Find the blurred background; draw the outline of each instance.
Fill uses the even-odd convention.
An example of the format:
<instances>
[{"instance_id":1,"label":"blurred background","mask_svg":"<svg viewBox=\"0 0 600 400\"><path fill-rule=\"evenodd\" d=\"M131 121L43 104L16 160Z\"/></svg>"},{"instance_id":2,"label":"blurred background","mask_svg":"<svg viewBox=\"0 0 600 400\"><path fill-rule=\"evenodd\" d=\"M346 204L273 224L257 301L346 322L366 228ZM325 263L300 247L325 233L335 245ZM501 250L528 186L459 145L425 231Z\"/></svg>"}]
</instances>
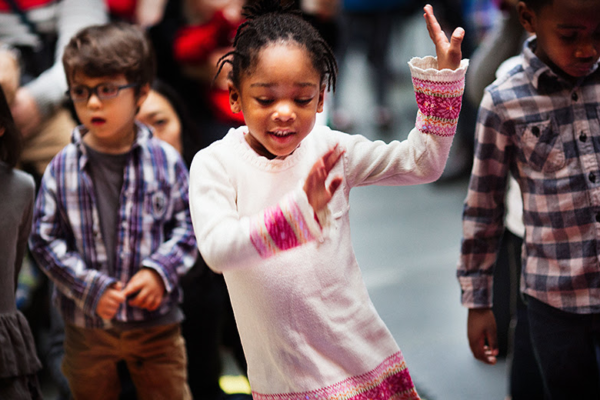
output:
<instances>
[{"instance_id":1,"label":"blurred background","mask_svg":"<svg viewBox=\"0 0 600 400\"><path fill-rule=\"evenodd\" d=\"M465 97L458 130L446 169L439 183L409 187L371 187L354 189L350 200L354 247L373 302L399 344L421 396L428 400L503 400L508 393L506 349L496 366L487 366L472 358L466 338L467 310L460 305L460 290L454 273L460 250L462 202L465 198L473 154L473 132L478 103ZM230 113L225 82L227 65L215 81L216 61L231 48L231 41L242 19L243 0L54 0L0 2L0 42L17 46L25 56L29 47L46 49L47 71L59 64L60 46L74 28L63 16L69 14L82 25L115 20L129 21L146 29L157 53L158 79L169 87L170 100L182 123L175 144L189 164L195 152L223 136L229 127L243 125L242 116ZM333 48L340 66L337 92L327 94L326 109L318 122L352 134L361 134L373 140L403 140L414 125L417 109L407 62L414 56L436 55L426 29L422 9L426 2L419 0L296 0L297 5ZM42 375L47 400L67 399L57 366L60 358L60 326L55 326L56 317L49 309L49 284L30 261L21 272L18 301L35 333L40 356L45 366ZM432 0L433 10L448 36L457 25L466 28L463 56L469 58L505 15L505 0ZM24 134L35 138L38 131L52 133L44 124L70 108L61 96L52 104L43 103L49 99L35 98L35 80L45 78L64 93L64 79L44 76L44 70L28 70L27 60L22 61L23 74L8 81L0 47L0 84L13 86L13 113L20 113ZM219 332L232 329L226 291L218 280L218 290L210 289L212 299L197 299L203 306L187 305L206 314L188 317L192 321L198 318L219 324ZM221 361L199 367L213 369L211 374L239 377L244 366L232 337L218 339ZM39 178L53 153L25 162L23 168ZM189 278L187 284L192 290L212 284L203 273ZM248 390L237 378L221 383L226 392L243 392ZM39 107L23 107L21 100L32 94ZM25 142L35 156L47 144ZM189 350L188 355L193 360L204 357L202 350ZM60 126L62 133L75 124L72 120ZM188 326L188 342L192 342L194 326ZM506 330L511 315L498 323ZM30 39L35 36L42 38L41 46ZM190 371L190 382L200 379ZM211 399L206 393L194 397ZM20 12L8 3L20 5Z\"/></svg>"}]
</instances>

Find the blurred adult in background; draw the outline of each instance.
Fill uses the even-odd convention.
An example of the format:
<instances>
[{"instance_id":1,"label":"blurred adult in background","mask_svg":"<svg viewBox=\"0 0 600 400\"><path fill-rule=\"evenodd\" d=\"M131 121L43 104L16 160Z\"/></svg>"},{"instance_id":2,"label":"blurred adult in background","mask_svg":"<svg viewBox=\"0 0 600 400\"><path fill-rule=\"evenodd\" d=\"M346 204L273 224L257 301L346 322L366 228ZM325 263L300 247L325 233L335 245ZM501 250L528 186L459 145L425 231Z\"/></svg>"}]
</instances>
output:
<instances>
[{"instance_id":1,"label":"blurred adult in background","mask_svg":"<svg viewBox=\"0 0 600 400\"><path fill-rule=\"evenodd\" d=\"M413 14L420 5L412 0L342 0L340 20L340 37L338 49L338 62L341 68L340 73L344 72L344 62L349 49L356 46L363 48L370 68L371 81L374 87L375 103L372 114L375 127L387 132L393 125L393 117L389 101L390 83L393 79L389 59L390 47L393 28L399 21ZM332 115L332 123L335 128L345 131L351 130L355 123L352 117L343 107L339 99L335 99Z\"/></svg>"},{"instance_id":2,"label":"blurred adult in background","mask_svg":"<svg viewBox=\"0 0 600 400\"><path fill-rule=\"evenodd\" d=\"M216 61L229 50L235 31L241 20L241 8L243 4L241 0L168 0L164 10L164 15L160 22L148 29L157 55L157 75L160 80L169 84L182 98L188 109L193 120L201 129L208 143L223 137L229 128L240 126L243 122L242 115L231 114L225 82L226 72L220 80L213 82L216 71Z\"/></svg>"},{"instance_id":3,"label":"blurred adult in background","mask_svg":"<svg viewBox=\"0 0 600 400\"><path fill-rule=\"evenodd\" d=\"M165 8L168 0L105 0L108 8L111 19L124 21L139 25L145 28L149 28L157 24L162 20Z\"/></svg>"},{"instance_id":4,"label":"blurred adult in background","mask_svg":"<svg viewBox=\"0 0 600 400\"><path fill-rule=\"evenodd\" d=\"M246 363L223 276L211 272L200 255L195 265L180 281L184 300L181 306L186 318L182 323L182 334L185 338L188 362L188 383L194 399L215 400L223 399L225 395L219 383L223 370L222 351L224 347L230 351L242 372L246 374ZM141 107L137 117L143 123L153 128L153 135L170 144L181 153L189 168L194 154L193 148L207 146L209 140L190 117L188 110L182 99L174 89L164 82L158 80L153 83L151 92ZM244 395L238 395L237 399L244 399Z\"/></svg>"},{"instance_id":5,"label":"blurred adult in background","mask_svg":"<svg viewBox=\"0 0 600 400\"><path fill-rule=\"evenodd\" d=\"M229 65L227 64L222 74L215 78L217 70L217 61L224 55L232 50L233 39L238 27L243 21L242 8L245 4L244 0L188 0L185 4L186 25L181 27L177 32L173 46L173 52L175 60L182 68L184 74L197 82L210 112L210 116L204 125L204 133L210 137L212 141L222 138L230 128L239 126L244 124L243 114L231 112L229 97L229 92L227 84Z\"/></svg>"},{"instance_id":6,"label":"blurred adult in background","mask_svg":"<svg viewBox=\"0 0 600 400\"><path fill-rule=\"evenodd\" d=\"M17 125L23 134L24 146L21 162L22 168L33 174L36 179L40 177L51 158L69 142L71 131L75 124L64 104L67 85L61 63L62 49L74 33L88 25L103 23L107 21L106 7L103 0L0 0L0 42L6 47L10 46L20 53L22 70L19 79L19 86L11 102L11 110ZM2 69L0 75L15 72Z\"/></svg>"}]
</instances>

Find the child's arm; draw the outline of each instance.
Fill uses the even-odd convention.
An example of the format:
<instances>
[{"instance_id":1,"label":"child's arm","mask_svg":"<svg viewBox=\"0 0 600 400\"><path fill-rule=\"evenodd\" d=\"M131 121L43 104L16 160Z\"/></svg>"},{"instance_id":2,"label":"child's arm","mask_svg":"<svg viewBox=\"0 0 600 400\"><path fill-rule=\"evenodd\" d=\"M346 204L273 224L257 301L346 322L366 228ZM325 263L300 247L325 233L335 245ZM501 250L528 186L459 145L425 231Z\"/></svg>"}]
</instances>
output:
<instances>
[{"instance_id":1,"label":"child's arm","mask_svg":"<svg viewBox=\"0 0 600 400\"><path fill-rule=\"evenodd\" d=\"M167 293L171 293L179 284L179 278L185 274L193 265L198 255L197 247L192 225L189 207L189 179L187 169L178 154L171 148L166 156L170 161L169 175L171 182L171 188L169 196L170 204L164 206L172 209L171 221L165 221L164 228L165 241L149 256L142 260L140 270L147 268L153 270L161 279Z\"/></svg>"},{"instance_id":2,"label":"child's arm","mask_svg":"<svg viewBox=\"0 0 600 400\"><path fill-rule=\"evenodd\" d=\"M230 269L242 268L279 253L321 239L323 235L323 229L316 217L316 211L310 204L304 187L304 182L298 182L297 188L286 195L272 206L248 216L239 216L236 190L228 170L238 161L229 158L230 152L213 154L214 149L221 146L211 146L196 155L191 167L190 178L190 206L199 249L208 266L215 271L220 272ZM340 156L328 153L314 165L311 181L307 185L315 196L311 196L316 207L327 202L339 184L325 186L324 179Z\"/></svg>"},{"instance_id":3,"label":"child's arm","mask_svg":"<svg viewBox=\"0 0 600 400\"><path fill-rule=\"evenodd\" d=\"M75 246L70 227L70 222L66 220L65 211L61 209L58 199L56 174L60 167L56 168L59 155L51 162L44 175L34 210L32 232L29 239L29 246L39 266L49 277L53 281L60 292L74 301L88 315L95 316L99 300L106 289L116 283L115 279L96 270L88 268L84 259Z\"/></svg>"},{"instance_id":4,"label":"child's arm","mask_svg":"<svg viewBox=\"0 0 600 400\"><path fill-rule=\"evenodd\" d=\"M486 93L480 106L475 136L475 158L469 187L463 211L463 237L457 275L462 291L462 304L469 309L468 326L468 336L472 352L477 359L487 363L493 364L497 355L496 324L491 310L492 300L493 269L496 262L500 239L504 230L504 203L509 169L510 155L514 150L511 139L507 132L510 128L504 126L505 119L502 115L502 109L495 105L490 93Z\"/></svg>"},{"instance_id":5,"label":"child's arm","mask_svg":"<svg viewBox=\"0 0 600 400\"><path fill-rule=\"evenodd\" d=\"M347 183L350 187L375 184L382 185L406 185L433 182L442 174L456 129L461 108L465 76L469 60L461 60L461 45L465 32L460 28L456 28L449 42L434 16L432 7L428 5L424 9L424 14L430 36L436 47L437 58L432 57L414 58L409 62L418 110L415 127L404 142L393 141L388 146L382 142L371 142L355 136L344 142L348 161L345 165Z\"/></svg>"}]
</instances>

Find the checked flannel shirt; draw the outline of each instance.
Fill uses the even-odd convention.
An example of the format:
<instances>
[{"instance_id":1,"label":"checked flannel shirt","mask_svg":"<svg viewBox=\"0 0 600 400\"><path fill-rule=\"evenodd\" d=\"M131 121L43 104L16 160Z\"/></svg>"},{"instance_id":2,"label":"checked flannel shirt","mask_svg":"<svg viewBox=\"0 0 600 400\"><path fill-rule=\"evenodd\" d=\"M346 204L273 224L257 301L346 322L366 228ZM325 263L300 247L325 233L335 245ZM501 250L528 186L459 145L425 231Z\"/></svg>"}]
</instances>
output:
<instances>
[{"instance_id":1,"label":"checked flannel shirt","mask_svg":"<svg viewBox=\"0 0 600 400\"><path fill-rule=\"evenodd\" d=\"M476 145L474 165L463 213L463 238L457 274L461 287L463 305L470 308L490 307L492 303L492 274L503 229L504 203L509 170L518 181L523 197L523 217L526 230L522 255L523 272L521 286L523 292L551 306L569 312L583 314L600 312L600 261L599 257L600 221L600 72L597 62L590 74L571 84L559 77L534 54L535 37L525 43L522 55L522 63L487 88L480 107L476 131Z\"/></svg>"},{"instance_id":2,"label":"checked flannel shirt","mask_svg":"<svg viewBox=\"0 0 600 400\"><path fill-rule=\"evenodd\" d=\"M56 301L66 322L85 328L105 328L110 326L108 321L103 321L95 312L98 301L107 287L119 280L125 285L141 267L153 268L162 277L166 290L161 306L153 312L123 304L116 315L116 320L124 322L144 321L167 314L180 300L179 278L195 263L197 249L188 204L188 174L186 166L174 149L153 138L149 129L138 123L136 137L124 170L124 179L121 193L117 239L115 271L108 271L106 249L102 238L95 193L87 165L88 159L82 139L86 129L80 126L74 130L72 143L65 147L51 162L44 175L35 208L30 247L39 265L56 285Z\"/></svg>"}]
</instances>

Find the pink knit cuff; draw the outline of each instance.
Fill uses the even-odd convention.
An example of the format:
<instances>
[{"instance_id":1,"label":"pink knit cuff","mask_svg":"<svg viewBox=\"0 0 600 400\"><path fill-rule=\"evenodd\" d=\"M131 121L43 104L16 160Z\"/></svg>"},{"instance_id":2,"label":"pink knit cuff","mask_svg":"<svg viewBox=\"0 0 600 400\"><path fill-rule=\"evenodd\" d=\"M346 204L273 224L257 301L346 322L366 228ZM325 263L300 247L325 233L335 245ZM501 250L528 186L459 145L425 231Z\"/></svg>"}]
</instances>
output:
<instances>
[{"instance_id":1,"label":"pink knit cuff","mask_svg":"<svg viewBox=\"0 0 600 400\"><path fill-rule=\"evenodd\" d=\"M419 109L416 124L417 129L424 133L432 134L440 136L451 136L455 134L462 102L462 96L464 89L464 77L456 81L445 82L427 80L416 77L412 78L417 103Z\"/></svg>"},{"instance_id":2,"label":"pink knit cuff","mask_svg":"<svg viewBox=\"0 0 600 400\"><path fill-rule=\"evenodd\" d=\"M268 208L262 214L252 218L250 221L250 237L251 241L261 257L267 258L281 251L296 247L315 239L311 233L309 226L293 195L288 195L276 206Z\"/></svg>"}]
</instances>

